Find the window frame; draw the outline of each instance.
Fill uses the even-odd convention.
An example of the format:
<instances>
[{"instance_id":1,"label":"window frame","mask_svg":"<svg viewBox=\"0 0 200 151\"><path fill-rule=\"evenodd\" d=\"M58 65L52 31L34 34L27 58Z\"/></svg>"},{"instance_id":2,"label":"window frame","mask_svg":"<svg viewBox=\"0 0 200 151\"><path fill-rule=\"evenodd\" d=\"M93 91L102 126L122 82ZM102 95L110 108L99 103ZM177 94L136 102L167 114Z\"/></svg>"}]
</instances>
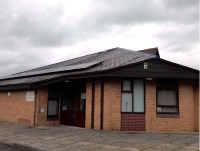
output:
<instances>
[{"instance_id":1,"label":"window frame","mask_svg":"<svg viewBox=\"0 0 200 151\"><path fill-rule=\"evenodd\" d=\"M48 98L47 107L47 121L55 121L59 120L59 102L60 102L59 98ZM48 112L49 108L48 107L50 99L51 100L56 100L57 102L57 115L48 115Z\"/></svg>"},{"instance_id":2,"label":"window frame","mask_svg":"<svg viewBox=\"0 0 200 151\"><path fill-rule=\"evenodd\" d=\"M121 99L121 113L124 114L145 114L146 112L146 99L145 94L146 96L146 91L145 87L146 83L145 79L141 78L122 78L121 81L121 96L123 92L124 93L132 93L132 112L122 112L122 96ZM144 90L144 112L134 112L134 92L133 88L134 80L143 80ZM131 91L123 91L123 81L131 81Z\"/></svg>"},{"instance_id":3,"label":"window frame","mask_svg":"<svg viewBox=\"0 0 200 151\"><path fill-rule=\"evenodd\" d=\"M178 80L176 81L177 83L177 88L174 87L174 88L165 87L165 86L158 87L158 82L156 82L156 114L179 114L179 84L178 79L170 79L173 80ZM175 91L176 95L176 104L178 105L158 105L158 91ZM177 112L159 112L157 111L157 107L177 107ZM165 80L164 78L163 80Z\"/></svg>"}]
</instances>

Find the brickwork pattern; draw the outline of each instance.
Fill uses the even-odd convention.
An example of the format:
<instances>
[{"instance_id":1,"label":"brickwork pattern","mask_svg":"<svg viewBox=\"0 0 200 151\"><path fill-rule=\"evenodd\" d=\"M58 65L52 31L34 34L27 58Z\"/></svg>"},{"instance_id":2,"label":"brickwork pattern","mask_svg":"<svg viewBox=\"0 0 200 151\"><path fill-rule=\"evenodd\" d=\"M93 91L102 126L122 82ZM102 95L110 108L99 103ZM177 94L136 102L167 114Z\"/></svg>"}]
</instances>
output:
<instances>
[{"instance_id":1,"label":"brickwork pattern","mask_svg":"<svg viewBox=\"0 0 200 151\"><path fill-rule=\"evenodd\" d=\"M59 120L53 121L47 121L47 114L48 98L48 87L45 87L41 88L35 91L37 91L36 111L36 117L35 126L46 126L55 125L59 125ZM44 112L40 113L40 109L44 109ZM60 110L60 107L59 108Z\"/></svg>"},{"instance_id":2,"label":"brickwork pattern","mask_svg":"<svg viewBox=\"0 0 200 151\"><path fill-rule=\"evenodd\" d=\"M110 99L111 111L110 109L111 114L110 121L111 119L110 125L111 123L110 130L118 130L118 132L121 128L121 78L110 78L111 85L110 94Z\"/></svg>"},{"instance_id":3,"label":"brickwork pattern","mask_svg":"<svg viewBox=\"0 0 200 151\"><path fill-rule=\"evenodd\" d=\"M8 91L0 92L0 121L7 121L16 123L31 124L31 125L33 124L34 114L34 101L26 101L26 95L27 91L25 90L21 91L9 91L11 92L11 96L8 96Z\"/></svg>"},{"instance_id":4,"label":"brickwork pattern","mask_svg":"<svg viewBox=\"0 0 200 151\"><path fill-rule=\"evenodd\" d=\"M145 131L145 114L134 114L122 113L121 116L121 130L124 131Z\"/></svg>"},{"instance_id":5,"label":"brickwork pattern","mask_svg":"<svg viewBox=\"0 0 200 151\"><path fill-rule=\"evenodd\" d=\"M103 129L106 130L120 130L121 128L121 79L119 78L105 78L104 81L104 107L103 124Z\"/></svg>"},{"instance_id":6,"label":"brickwork pattern","mask_svg":"<svg viewBox=\"0 0 200 151\"><path fill-rule=\"evenodd\" d=\"M100 78L96 78L95 81L95 95L94 110L94 129L100 129L101 113L101 80Z\"/></svg>"},{"instance_id":7,"label":"brickwork pattern","mask_svg":"<svg viewBox=\"0 0 200 151\"><path fill-rule=\"evenodd\" d=\"M145 95L146 99L145 97L146 105L145 104L146 111L146 131L154 131L153 120L154 119L156 119L156 81L154 78L153 80L147 81L146 80L145 93L146 93Z\"/></svg>"},{"instance_id":8,"label":"brickwork pattern","mask_svg":"<svg viewBox=\"0 0 200 151\"><path fill-rule=\"evenodd\" d=\"M195 80L197 81L194 81L194 107L195 121L195 131L198 131L199 133L199 113L200 115L199 110L199 80Z\"/></svg>"},{"instance_id":9,"label":"brickwork pattern","mask_svg":"<svg viewBox=\"0 0 200 151\"><path fill-rule=\"evenodd\" d=\"M31 124L31 120L27 119L18 118L18 123L29 124Z\"/></svg>"},{"instance_id":10,"label":"brickwork pattern","mask_svg":"<svg viewBox=\"0 0 200 151\"><path fill-rule=\"evenodd\" d=\"M183 79L179 80L179 111L180 117L178 118L157 118L156 115L156 81L155 79L150 81L146 81L146 130L149 131L172 131L179 132L177 131L187 132L191 132L195 130L194 119L194 96L193 81L191 80L187 80Z\"/></svg>"},{"instance_id":11,"label":"brickwork pattern","mask_svg":"<svg viewBox=\"0 0 200 151\"><path fill-rule=\"evenodd\" d=\"M105 78L104 81L104 97L103 112L104 112L103 115L103 130L110 130L110 121L111 115L110 100L111 96L110 95L111 86L110 84L110 80L109 78Z\"/></svg>"},{"instance_id":12,"label":"brickwork pattern","mask_svg":"<svg viewBox=\"0 0 200 151\"><path fill-rule=\"evenodd\" d=\"M92 111L92 79L87 79L86 84L86 106L85 121L85 128L86 128L90 129L91 127L91 117L92 113L91 113ZM90 96L91 98L89 98Z\"/></svg>"}]
</instances>

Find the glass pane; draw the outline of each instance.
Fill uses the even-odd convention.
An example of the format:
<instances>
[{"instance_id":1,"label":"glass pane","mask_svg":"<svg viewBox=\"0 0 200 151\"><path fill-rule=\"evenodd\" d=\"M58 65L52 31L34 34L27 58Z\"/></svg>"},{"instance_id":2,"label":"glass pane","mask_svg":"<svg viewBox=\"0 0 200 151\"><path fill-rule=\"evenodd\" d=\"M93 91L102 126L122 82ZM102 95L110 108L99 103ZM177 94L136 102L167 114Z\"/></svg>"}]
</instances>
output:
<instances>
[{"instance_id":1,"label":"glass pane","mask_svg":"<svg viewBox=\"0 0 200 151\"><path fill-rule=\"evenodd\" d=\"M132 112L132 93L122 93L122 112Z\"/></svg>"},{"instance_id":2,"label":"glass pane","mask_svg":"<svg viewBox=\"0 0 200 151\"><path fill-rule=\"evenodd\" d=\"M123 91L131 91L131 81L125 80L123 82Z\"/></svg>"},{"instance_id":3,"label":"glass pane","mask_svg":"<svg viewBox=\"0 0 200 151\"><path fill-rule=\"evenodd\" d=\"M86 93L82 93L81 95L81 99L86 99Z\"/></svg>"},{"instance_id":4,"label":"glass pane","mask_svg":"<svg viewBox=\"0 0 200 151\"><path fill-rule=\"evenodd\" d=\"M79 95L80 96L76 95L71 95L70 97L69 95L68 104L68 110L71 111L78 111L79 106L78 103L78 98L81 96Z\"/></svg>"},{"instance_id":5,"label":"glass pane","mask_svg":"<svg viewBox=\"0 0 200 151\"><path fill-rule=\"evenodd\" d=\"M174 113L178 113L178 108L176 107L157 107L157 112L163 112Z\"/></svg>"},{"instance_id":6,"label":"glass pane","mask_svg":"<svg viewBox=\"0 0 200 151\"><path fill-rule=\"evenodd\" d=\"M81 95L80 106L80 111L85 111L85 107L86 97L86 93L82 93Z\"/></svg>"},{"instance_id":7,"label":"glass pane","mask_svg":"<svg viewBox=\"0 0 200 151\"><path fill-rule=\"evenodd\" d=\"M67 110L67 100L63 100L62 103L62 110Z\"/></svg>"},{"instance_id":8,"label":"glass pane","mask_svg":"<svg viewBox=\"0 0 200 151\"><path fill-rule=\"evenodd\" d=\"M85 105L86 99L81 99L80 102L80 111L85 111Z\"/></svg>"},{"instance_id":9,"label":"glass pane","mask_svg":"<svg viewBox=\"0 0 200 151\"><path fill-rule=\"evenodd\" d=\"M177 105L176 91L167 91L161 90L163 91L157 91L157 95L158 105Z\"/></svg>"},{"instance_id":10,"label":"glass pane","mask_svg":"<svg viewBox=\"0 0 200 151\"><path fill-rule=\"evenodd\" d=\"M134 103L133 108L134 106L134 112L144 112L144 81L142 80L134 80L133 86L134 96L133 94L134 98Z\"/></svg>"},{"instance_id":11,"label":"glass pane","mask_svg":"<svg viewBox=\"0 0 200 151\"><path fill-rule=\"evenodd\" d=\"M48 115L57 115L58 111L58 101L56 100L49 100L48 103Z\"/></svg>"},{"instance_id":12,"label":"glass pane","mask_svg":"<svg viewBox=\"0 0 200 151\"><path fill-rule=\"evenodd\" d=\"M67 99L68 101L68 95L66 93L64 96L63 94L62 103L62 110L67 110L68 103Z\"/></svg>"}]
</instances>

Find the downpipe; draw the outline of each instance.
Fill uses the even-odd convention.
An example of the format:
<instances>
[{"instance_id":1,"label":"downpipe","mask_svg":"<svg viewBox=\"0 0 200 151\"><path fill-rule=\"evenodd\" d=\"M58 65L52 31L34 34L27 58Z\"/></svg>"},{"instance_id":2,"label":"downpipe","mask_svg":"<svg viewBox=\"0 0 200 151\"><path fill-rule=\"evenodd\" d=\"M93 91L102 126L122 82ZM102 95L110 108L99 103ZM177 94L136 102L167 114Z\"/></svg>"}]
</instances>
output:
<instances>
[{"instance_id":1,"label":"downpipe","mask_svg":"<svg viewBox=\"0 0 200 151\"><path fill-rule=\"evenodd\" d=\"M35 91L35 99L34 112L34 116L33 127L35 127L35 123L36 111L36 107L37 95L37 91Z\"/></svg>"}]
</instances>

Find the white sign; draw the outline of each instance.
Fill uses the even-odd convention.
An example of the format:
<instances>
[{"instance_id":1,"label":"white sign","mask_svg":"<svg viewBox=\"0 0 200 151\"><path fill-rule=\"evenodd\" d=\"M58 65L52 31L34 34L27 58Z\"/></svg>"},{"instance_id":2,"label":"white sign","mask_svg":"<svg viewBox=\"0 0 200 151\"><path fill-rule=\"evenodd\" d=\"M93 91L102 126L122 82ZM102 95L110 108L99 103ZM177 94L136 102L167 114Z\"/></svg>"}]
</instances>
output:
<instances>
[{"instance_id":1,"label":"white sign","mask_svg":"<svg viewBox=\"0 0 200 151\"><path fill-rule=\"evenodd\" d=\"M43 113L44 111L44 109L40 109L40 113Z\"/></svg>"},{"instance_id":2,"label":"white sign","mask_svg":"<svg viewBox=\"0 0 200 151\"><path fill-rule=\"evenodd\" d=\"M161 107L157 107L157 112L161 112Z\"/></svg>"},{"instance_id":3,"label":"white sign","mask_svg":"<svg viewBox=\"0 0 200 151\"><path fill-rule=\"evenodd\" d=\"M27 91L26 97L26 101L34 101L34 91Z\"/></svg>"}]
</instances>

